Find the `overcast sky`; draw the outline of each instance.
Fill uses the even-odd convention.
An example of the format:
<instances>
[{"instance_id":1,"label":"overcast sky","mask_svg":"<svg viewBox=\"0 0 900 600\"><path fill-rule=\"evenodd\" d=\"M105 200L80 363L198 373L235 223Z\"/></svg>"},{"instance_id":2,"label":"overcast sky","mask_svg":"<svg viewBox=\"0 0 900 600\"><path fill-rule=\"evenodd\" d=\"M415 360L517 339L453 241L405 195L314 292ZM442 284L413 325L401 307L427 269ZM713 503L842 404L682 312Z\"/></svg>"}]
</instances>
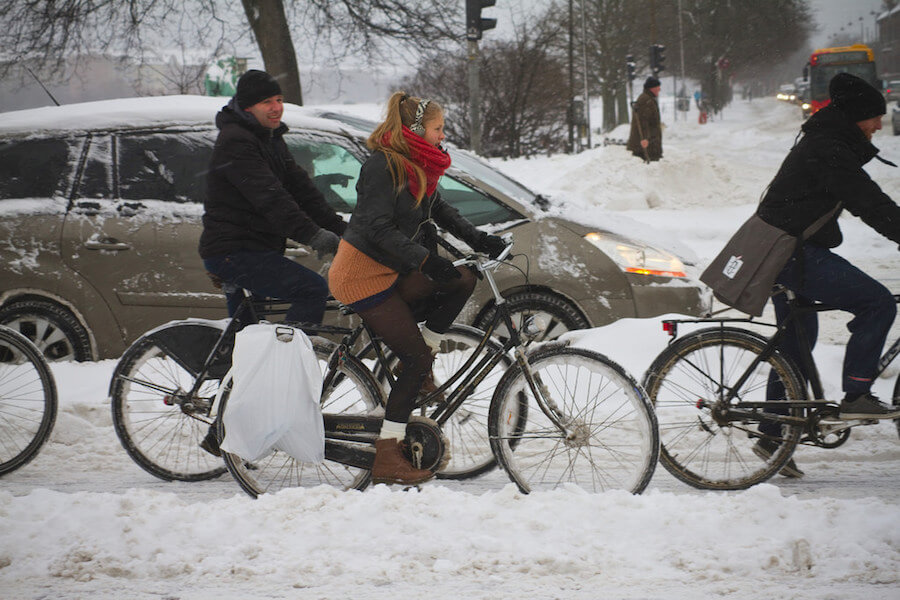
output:
<instances>
[{"instance_id":1,"label":"overcast sky","mask_svg":"<svg viewBox=\"0 0 900 600\"><path fill-rule=\"evenodd\" d=\"M810 5L817 16L817 21L820 26L820 30L812 36L813 45L817 47L827 46L828 39L843 27L845 32L849 31L858 35L862 31L865 36L865 41L869 41L875 33L875 17L872 13L880 13L882 9L882 0L810 0ZM862 22L858 21L862 17Z\"/></svg>"}]
</instances>

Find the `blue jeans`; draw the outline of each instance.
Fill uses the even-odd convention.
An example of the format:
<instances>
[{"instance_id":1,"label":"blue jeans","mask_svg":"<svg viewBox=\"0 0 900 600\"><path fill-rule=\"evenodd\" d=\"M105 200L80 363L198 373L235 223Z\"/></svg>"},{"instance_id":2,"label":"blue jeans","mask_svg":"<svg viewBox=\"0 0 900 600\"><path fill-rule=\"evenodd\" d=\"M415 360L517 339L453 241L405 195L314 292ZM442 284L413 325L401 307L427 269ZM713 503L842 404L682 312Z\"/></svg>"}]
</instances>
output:
<instances>
[{"instance_id":1,"label":"blue jeans","mask_svg":"<svg viewBox=\"0 0 900 600\"><path fill-rule=\"evenodd\" d=\"M322 321L329 290L323 277L274 251L239 251L228 255L204 259L205 269L223 280L229 315L233 317L243 298L242 288L249 290L255 299L270 298L292 303L285 318L292 321L318 324Z\"/></svg>"},{"instance_id":2,"label":"blue jeans","mask_svg":"<svg viewBox=\"0 0 900 600\"><path fill-rule=\"evenodd\" d=\"M841 257L827 249L807 244L785 267L776 281L795 292L801 304L810 305L817 301L855 315L847 326L851 334L846 346L842 377L842 388L845 393L853 395L867 393L871 388L886 338L896 315L896 302L888 289ZM787 326L778 351L794 360L808 381L808 376L801 360L800 342L797 337L797 329L793 321ZM799 319L810 347L815 347L818 331L818 314L811 311ZM773 296L776 319L779 325L786 320L789 310L784 293ZM770 376L767 398L774 401L783 397L783 387ZM765 433L777 435L764 425L759 428Z\"/></svg>"}]
</instances>

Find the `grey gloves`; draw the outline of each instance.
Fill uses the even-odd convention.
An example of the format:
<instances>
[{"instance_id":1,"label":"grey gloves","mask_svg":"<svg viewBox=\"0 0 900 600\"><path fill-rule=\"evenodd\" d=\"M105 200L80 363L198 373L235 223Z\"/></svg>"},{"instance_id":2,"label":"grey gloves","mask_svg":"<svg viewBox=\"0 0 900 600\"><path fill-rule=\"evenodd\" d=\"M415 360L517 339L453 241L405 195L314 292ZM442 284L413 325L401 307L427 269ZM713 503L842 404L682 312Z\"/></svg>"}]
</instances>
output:
<instances>
[{"instance_id":1,"label":"grey gloves","mask_svg":"<svg viewBox=\"0 0 900 600\"><path fill-rule=\"evenodd\" d=\"M322 228L310 238L308 245L316 251L318 259L321 260L327 255L334 255L337 251L340 237L328 230Z\"/></svg>"}]
</instances>

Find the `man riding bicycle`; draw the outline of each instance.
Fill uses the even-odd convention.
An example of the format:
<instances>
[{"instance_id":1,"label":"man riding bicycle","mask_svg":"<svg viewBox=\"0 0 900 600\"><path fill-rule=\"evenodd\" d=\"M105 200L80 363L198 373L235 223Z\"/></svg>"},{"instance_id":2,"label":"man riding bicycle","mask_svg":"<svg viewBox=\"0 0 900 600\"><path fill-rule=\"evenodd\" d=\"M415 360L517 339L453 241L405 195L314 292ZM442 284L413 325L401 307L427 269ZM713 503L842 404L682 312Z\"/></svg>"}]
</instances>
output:
<instances>
[{"instance_id":1,"label":"man riding bicycle","mask_svg":"<svg viewBox=\"0 0 900 600\"><path fill-rule=\"evenodd\" d=\"M329 292L324 277L284 256L287 237L313 248L319 255L334 254L346 224L328 204L307 173L296 164L283 138L288 127L281 122L284 101L280 86L272 76L262 71L250 70L239 78L235 96L215 117L219 130L207 178L207 194L199 252L208 272L223 285L230 317L234 315L242 299L242 289L247 289L256 297L268 297L292 303L286 316L287 321L318 323L322 321ZM218 456L218 447L212 428L201 446Z\"/></svg>"},{"instance_id":2,"label":"man riding bicycle","mask_svg":"<svg viewBox=\"0 0 900 600\"><path fill-rule=\"evenodd\" d=\"M880 92L858 77L842 72L833 78L829 87L831 103L813 115L801 128L803 135L790 151L761 201L757 214L766 222L797 236L819 218L841 205L832 218L798 248L777 279L778 283L793 291L802 304L820 302L854 314L848 326L851 335L846 347L842 383L845 395L840 404L840 419L891 419L900 417L900 410L878 400L870 391L885 340L896 314L896 302L888 289L843 258L831 251L843 241L837 218L844 207L888 239L900 245L900 209L862 169L873 157L895 166L877 156L878 150L871 142L872 135L881 128L881 120L886 111L886 103ZM803 368L795 326L790 323L779 349ZM818 330L817 314L811 311L801 321L811 348L815 345ZM788 315L788 304L784 294L776 294L773 299L777 323L782 324ZM756 447L758 455L769 456L778 443L762 437ZM780 437L780 425L770 422L762 425L759 430L767 436ZM796 477L803 476L791 459L782 474ZM771 385L767 395L770 400L784 397L777 385Z\"/></svg>"}]
</instances>

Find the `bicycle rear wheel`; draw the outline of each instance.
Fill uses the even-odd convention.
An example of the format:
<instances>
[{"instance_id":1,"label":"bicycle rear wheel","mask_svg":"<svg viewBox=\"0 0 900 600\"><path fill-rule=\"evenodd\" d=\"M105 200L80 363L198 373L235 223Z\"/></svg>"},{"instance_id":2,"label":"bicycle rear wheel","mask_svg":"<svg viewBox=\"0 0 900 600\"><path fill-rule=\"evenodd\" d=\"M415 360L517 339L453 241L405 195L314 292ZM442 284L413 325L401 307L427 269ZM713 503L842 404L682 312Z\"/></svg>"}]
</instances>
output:
<instances>
[{"instance_id":1,"label":"bicycle rear wheel","mask_svg":"<svg viewBox=\"0 0 900 600\"><path fill-rule=\"evenodd\" d=\"M781 438L771 440L778 446L764 459L753 450L760 438L757 432L762 418L715 418L714 407L729 391L734 391L734 402L765 402L770 376L784 387L786 401L801 401L805 399L805 391L793 365L777 352L757 365L741 388L735 389L738 380L765 348L767 340L751 332L735 328L712 328L698 331L677 340L662 352L647 371L644 386L654 405L659 423L661 444L660 459L664 467L677 478L700 489L729 490L744 489L772 477L791 457L802 432L802 426L783 425ZM803 416L802 410L794 408L789 411L792 416Z\"/></svg>"},{"instance_id":2,"label":"bicycle rear wheel","mask_svg":"<svg viewBox=\"0 0 900 600\"><path fill-rule=\"evenodd\" d=\"M276 450L261 459L251 462L231 453L223 452L226 466L231 474L244 491L254 498L266 493L273 493L290 488L328 485L342 489L364 489L370 483L371 475L370 470L348 466L327 459L321 464L305 463L297 460L283 452ZM383 410L383 397L381 389L371 372L355 357L346 354L337 361L338 371L331 386L322 393L321 404L323 413L353 415L371 414ZM313 346L324 374L328 360L336 344L326 340L313 338ZM230 388L223 390L219 411L221 415L226 411ZM219 419L219 436L222 440L226 434L222 419Z\"/></svg>"},{"instance_id":3,"label":"bicycle rear wheel","mask_svg":"<svg viewBox=\"0 0 900 600\"><path fill-rule=\"evenodd\" d=\"M0 325L0 475L11 472L23 466L35 457L52 432L57 412L57 394L54 379L47 363L39 349L24 336L9 328Z\"/></svg>"},{"instance_id":4,"label":"bicycle rear wheel","mask_svg":"<svg viewBox=\"0 0 900 600\"><path fill-rule=\"evenodd\" d=\"M204 451L200 445L214 419L212 407L222 377L230 364L231 345L223 350L223 361L203 383L193 398L184 399L185 392L191 389L202 366L225 326L195 322L176 323L141 338L126 350L113 373L109 391L114 428L127 454L145 471L164 480L201 481L222 475L226 471L222 460Z\"/></svg>"},{"instance_id":5,"label":"bicycle rear wheel","mask_svg":"<svg viewBox=\"0 0 900 600\"><path fill-rule=\"evenodd\" d=\"M524 372L517 366L507 371L497 389L490 406L489 431L492 448L500 463L523 493L554 488L566 484L574 484L592 493L618 489L637 494L645 489L653 474L658 455L658 434L656 420L649 401L638 384L618 365L599 353L583 349L551 346L532 353L527 359L538 387L542 386L552 404L544 411L535 399ZM522 419L524 404L529 402L527 416Z\"/></svg>"}]
</instances>

